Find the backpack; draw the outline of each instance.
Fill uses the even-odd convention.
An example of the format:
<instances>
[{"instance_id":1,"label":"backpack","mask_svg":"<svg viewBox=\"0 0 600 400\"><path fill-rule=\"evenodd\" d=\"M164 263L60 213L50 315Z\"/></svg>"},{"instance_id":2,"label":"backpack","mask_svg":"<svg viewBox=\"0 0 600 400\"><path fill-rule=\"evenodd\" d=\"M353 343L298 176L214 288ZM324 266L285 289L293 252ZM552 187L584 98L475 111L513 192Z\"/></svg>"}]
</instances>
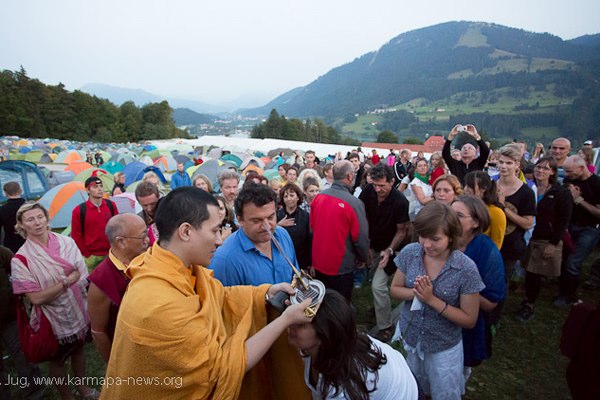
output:
<instances>
[{"instance_id":1,"label":"backpack","mask_svg":"<svg viewBox=\"0 0 600 400\"><path fill-rule=\"evenodd\" d=\"M85 226L86 208L86 202L84 202L79 205L80 209L80 218L81 234L83 237L85 230ZM114 203L110 200L106 199L103 201L105 201L110 211L112 216L114 216L116 207Z\"/></svg>"}]
</instances>

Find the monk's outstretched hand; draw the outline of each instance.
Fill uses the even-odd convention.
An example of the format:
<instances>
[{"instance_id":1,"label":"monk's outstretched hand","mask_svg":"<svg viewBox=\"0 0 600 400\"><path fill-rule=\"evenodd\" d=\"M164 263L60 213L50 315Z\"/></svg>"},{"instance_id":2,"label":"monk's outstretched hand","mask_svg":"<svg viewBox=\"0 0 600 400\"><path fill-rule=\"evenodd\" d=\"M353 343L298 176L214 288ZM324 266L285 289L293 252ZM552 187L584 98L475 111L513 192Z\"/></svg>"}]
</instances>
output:
<instances>
[{"instance_id":1,"label":"monk's outstretched hand","mask_svg":"<svg viewBox=\"0 0 600 400\"><path fill-rule=\"evenodd\" d=\"M281 317L286 319L286 324L289 326L299 324L303 324L311 321L313 317L306 317L305 311L310 305L312 301L312 298L307 298L301 303L297 304L293 304L286 308Z\"/></svg>"},{"instance_id":2,"label":"monk's outstretched hand","mask_svg":"<svg viewBox=\"0 0 600 400\"><path fill-rule=\"evenodd\" d=\"M295 291L293 287L292 287L290 283L287 283L283 282L285 283L280 283L271 285L267 292L267 293L269 297L270 298L274 296L279 292L283 291L289 295L294 295Z\"/></svg>"}]
</instances>

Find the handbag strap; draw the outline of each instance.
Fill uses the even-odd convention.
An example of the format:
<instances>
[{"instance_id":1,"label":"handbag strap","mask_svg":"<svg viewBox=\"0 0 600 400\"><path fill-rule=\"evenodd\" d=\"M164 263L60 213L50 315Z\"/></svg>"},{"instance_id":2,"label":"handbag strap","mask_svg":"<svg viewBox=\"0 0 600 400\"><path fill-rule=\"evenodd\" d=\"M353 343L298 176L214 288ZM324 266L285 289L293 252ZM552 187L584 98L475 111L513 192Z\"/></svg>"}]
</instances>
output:
<instances>
[{"instance_id":1,"label":"handbag strap","mask_svg":"<svg viewBox=\"0 0 600 400\"><path fill-rule=\"evenodd\" d=\"M14 257L21 261L27 268L28 270L29 268L27 260L23 255L19 254L15 254Z\"/></svg>"}]
</instances>

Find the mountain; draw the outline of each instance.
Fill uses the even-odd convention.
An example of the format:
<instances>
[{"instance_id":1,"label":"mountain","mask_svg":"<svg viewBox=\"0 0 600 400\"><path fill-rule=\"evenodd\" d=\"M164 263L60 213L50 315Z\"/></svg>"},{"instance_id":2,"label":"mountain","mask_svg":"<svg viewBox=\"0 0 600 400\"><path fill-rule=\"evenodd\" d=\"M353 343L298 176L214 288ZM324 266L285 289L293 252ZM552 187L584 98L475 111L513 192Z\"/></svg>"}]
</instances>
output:
<instances>
[{"instance_id":1,"label":"mountain","mask_svg":"<svg viewBox=\"0 0 600 400\"><path fill-rule=\"evenodd\" d=\"M127 101L133 101L136 105L141 106L148 103L159 103L164 100L168 101L169 105L174 108L186 108L201 113L208 113L229 112L232 108L228 106L215 105L193 100L166 97L153 94L140 89L123 88L99 83L88 83L79 90L98 97L107 99L116 104L119 105Z\"/></svg>"},{"instance_id":2,"label":"mountain","mask_svg":"<svg viewBox=\"0 0 600 400\"><path fill-rule=\"evenodd\" d=\"M598 86L597 76L587 67L600 60L600 35L589 35L568 41L547 33L536 33L489 23L460 21L441 24L404 33L391 40L376 51L365 54L349 63L333 69L306 86L295 89L283 94L262 107L243 110L243 114L266 115L274 108L281 114L293 117L319 116L331 119L365 112L375 108L393 106L415 99L425 99L432 102L465 92L497 90L503 88L520 88L531 86L542 88L558 84L571 91L581 91L591 86Z\"/></svg>"},{"instance_id":3,"label":"mountain","mask_svg":"<svg viewBox=\"0 0 600 400\"><path fill-rule=\"evenodd\" d=\"M189 109L185 108L177 108L173 110L173 118L177 126L188 125L192 125L209 124L213 122L219 118L208 114L201 114Z\"/></svg>"}]
</instances>

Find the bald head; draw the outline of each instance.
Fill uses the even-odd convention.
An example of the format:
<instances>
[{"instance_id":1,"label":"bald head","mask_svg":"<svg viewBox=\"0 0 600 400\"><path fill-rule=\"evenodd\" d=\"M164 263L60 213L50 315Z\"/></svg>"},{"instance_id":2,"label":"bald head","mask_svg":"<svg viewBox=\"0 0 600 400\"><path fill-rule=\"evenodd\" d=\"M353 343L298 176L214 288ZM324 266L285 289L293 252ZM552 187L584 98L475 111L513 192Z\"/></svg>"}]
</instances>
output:
<instances>
[{"instance_id":1,"label":"bald head","mask_svg":"<svg viewBox=\"0 0 600 400\"><path fill-rule=\"evenodd\" d=\"M587 167L586 161L581 157L577 155L573 155L566 159L563 165L566 177L571 180L583 180L589 177L590 173Z\"/></svg>"},{"instance_id":2,"label":"bald head","mask_svg":"<svg viewBox=\"0 0 600 400\"><path fill-rule=\"evenodd\" d=\"M127 264L134 258L147 250L149 244L148 229L143 219L135 214L127 213L125 214L118 214L114 216L108 221L105 231L111 245L111 251L118 259Z\"/></svg>"}]
</instances>

